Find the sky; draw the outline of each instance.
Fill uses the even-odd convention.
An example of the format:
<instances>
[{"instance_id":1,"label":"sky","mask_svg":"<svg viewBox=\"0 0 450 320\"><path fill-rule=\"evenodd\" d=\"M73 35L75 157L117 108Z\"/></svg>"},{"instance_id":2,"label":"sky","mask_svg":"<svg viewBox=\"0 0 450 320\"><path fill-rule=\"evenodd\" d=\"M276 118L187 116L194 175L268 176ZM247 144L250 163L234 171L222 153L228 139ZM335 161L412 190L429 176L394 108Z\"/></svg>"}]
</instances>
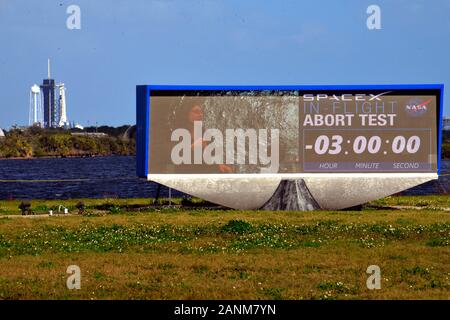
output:
<instances>
[{"instance_id":1,"label":"sky","mask_svg":"<svg viewBox=\"0 0 450 320\"><path fill-rule=\"evenodd\" d=\"M10 128L13 124L26 125L28 121L30 87L47 77L47 57L52 59L52 77L66 85L68 118L83 125L116 125L135 124L135 86L139 84L247 85L398 84L443 83L446 87L444 102L444 114L450 117L450 0L343 0L339 1L239 0L179 0L82 0L60 1L50 0L0 0L0 128ZM377 4L381 10L381 30L369 30L366 25L368 5ZM65 23L69 16L66 12L68 5L78 5L81 11L81 29L69 30Z\"/></svg>"}]
</instances>

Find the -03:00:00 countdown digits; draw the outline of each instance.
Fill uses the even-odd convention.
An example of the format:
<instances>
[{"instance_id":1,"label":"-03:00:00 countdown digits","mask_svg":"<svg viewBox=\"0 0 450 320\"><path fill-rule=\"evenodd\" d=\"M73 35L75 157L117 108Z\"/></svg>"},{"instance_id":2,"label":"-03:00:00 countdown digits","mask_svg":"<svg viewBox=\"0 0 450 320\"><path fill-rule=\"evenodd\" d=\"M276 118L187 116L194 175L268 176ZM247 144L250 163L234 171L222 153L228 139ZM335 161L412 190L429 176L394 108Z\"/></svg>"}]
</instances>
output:
<instances>
[{"instance_id":1,"label":"-03:00:00 countdown digits","mask_svg":"<svg viewBox=\"0 0 450 320\"><path fill-rule=\"evenodd\" d=\"M319 135L315 141L314 145L306 145L304 149L313 149L317 155L331 154L334 155L341 153L342 149L343 137L340 135L333 135L331 138L325 135ZM406 151L407 153L412 154L417 153L421 144L421 138L415 135L410 137L398 136L394 137L391 144L391 149L394 154L399 154ZM353 141L353 152L356 154L361 154L368 151L371 154L376 154L381 150L382 142L382 138L379 136L372 136L368 138L364 136L357 136ZM384 141L389 145L390 140ZM347 143L351 144L351 141L347 139ZM383 154L388 154L385 150ZM347 150L344 154L348 154Z\"/></svg>"}]
</instances>

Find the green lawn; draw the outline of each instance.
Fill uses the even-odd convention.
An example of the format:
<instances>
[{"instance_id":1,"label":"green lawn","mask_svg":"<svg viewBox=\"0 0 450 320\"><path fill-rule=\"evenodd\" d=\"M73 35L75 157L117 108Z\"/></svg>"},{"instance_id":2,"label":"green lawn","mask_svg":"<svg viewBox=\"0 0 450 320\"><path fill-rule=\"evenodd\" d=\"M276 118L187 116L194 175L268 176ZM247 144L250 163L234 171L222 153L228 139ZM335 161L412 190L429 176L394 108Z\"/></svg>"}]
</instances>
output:
<instances>
[{"instance_id":1,"label":"green lawn","mask_svg":"<svg viewBox=\"0 0 450 320\"><path fill-rule=\"evenodd\" d=\"M164 208L149 208L150 199L121 200L117 199L85 200L88 215L80 216L21 218L0 218L0 298L9 299L389 299L450 299L450 211L435 209L448 207L449 196L431 197L391 197L369 204L361 211L281 212ZM369 265L377 265L381 267L382 290L368 290L366 286L366 270ZM81 290L66 289L67 266L77 264L82 272ZM1 201L2 214L19 214L18 202ZM381 206L421 206L422 210L369 209ZM39 206L49 208L58 205L60 201L31 201L33 209ZM76 205L77 199L64 202L67 207ZM135 211L138 206L144 211Z\"/></svg>"}]
</instances>

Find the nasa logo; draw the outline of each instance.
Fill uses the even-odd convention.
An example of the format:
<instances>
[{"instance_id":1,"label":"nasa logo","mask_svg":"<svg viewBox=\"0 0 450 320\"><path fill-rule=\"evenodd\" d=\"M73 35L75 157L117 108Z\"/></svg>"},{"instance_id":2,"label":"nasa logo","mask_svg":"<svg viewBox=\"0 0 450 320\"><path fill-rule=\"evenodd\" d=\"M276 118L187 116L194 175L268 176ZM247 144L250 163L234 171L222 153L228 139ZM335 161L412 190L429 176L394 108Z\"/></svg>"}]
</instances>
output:
<instances>
[{"instance_id":1,"label":"nasa logo","mask_svg":"<svg viewBox=\"0 0 450 320\"><path fill-rule=\"evenodd\" d=\"M405 109L406 113L411 116L419 116L424 114L428 111L428 107L426 106L432 101L431 97L430 99L425 101L421 99L416 98L411 100L406 104Z\"/></svg>"}]
</instances>

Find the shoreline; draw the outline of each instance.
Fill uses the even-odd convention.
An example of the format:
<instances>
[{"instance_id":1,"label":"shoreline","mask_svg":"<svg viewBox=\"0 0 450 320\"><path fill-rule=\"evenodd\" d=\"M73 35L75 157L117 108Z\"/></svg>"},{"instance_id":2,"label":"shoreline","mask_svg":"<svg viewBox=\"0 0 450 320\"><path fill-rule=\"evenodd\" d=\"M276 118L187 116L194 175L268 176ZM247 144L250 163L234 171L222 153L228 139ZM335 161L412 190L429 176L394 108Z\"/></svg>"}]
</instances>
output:
<instances>
[{"instance_id":1,"label":"shoreline","mask_svg":"<svg viewBox=\"0 0 450 320\"><path fill-rule=\"evenodd\" d=\"M77 205L83 203L86 212L106 214L132 214L162 210L177 211L175 212L204 210L208 211L212 210L218 211L239 212L239 210L235 210L211 203L207 201L194 197L187 199L180 197L175 197L170 199L166 197L161 197L156 203L154 197L144 198L121 198L107 197L103 198L83 198L61 199L0 199L0 219L12 215L21 215L21 211L19 207L20 203L28 203L34 215L48 214L49 210L53 210L55 215L63 208L67 208L70 214L78 212ZM369 202L363 205L357 212L368 212L405 211L437 210L450 213L450 206L448 200L450 196L445 195L405 196L400 195L396 196L390 196ZM315 212L318 214L325 212L339 212L344 213L349 211L348 210L319 210ZM250 212L270 212L261 210L246 210ZM282 215L288 211L278 211Z\"/></svg>"},{"instance_id":2,"label":"shoreline","mask_svg":"<svg viewBox=\"0 0 450 320\"><path fill-rule=\"evenodd\" d=\"M126 155L113 154L109 155L78 155L58 156L52 156L50 155L38 157L35 156L31 157L7 157L9 158L0 157L0 161L5 160L27 160L48 159L54 159L75 158L88 158L109 157L134 157L137 155Z\"/></svg>"},{"instance_id":3,"label":"shoreline","mask_svg":"<svg viewBox=\"0 0 450 320\"><path fill-rule=\"evenodd\" d=\"M134 157L137 155L135 154L128 155L114 154L110 154L108 155L70 155L64 156L56 155L52 156L52 155L41 156L35 157L37 156L27 157L10 157L6 158L4 157L0 157L0 161L3 160L25 160L44 159L48 159L69 158L87 158L108 157ZM450 161L450 158L441 158L441 161Z\"/></svg>"}]
</instances>

